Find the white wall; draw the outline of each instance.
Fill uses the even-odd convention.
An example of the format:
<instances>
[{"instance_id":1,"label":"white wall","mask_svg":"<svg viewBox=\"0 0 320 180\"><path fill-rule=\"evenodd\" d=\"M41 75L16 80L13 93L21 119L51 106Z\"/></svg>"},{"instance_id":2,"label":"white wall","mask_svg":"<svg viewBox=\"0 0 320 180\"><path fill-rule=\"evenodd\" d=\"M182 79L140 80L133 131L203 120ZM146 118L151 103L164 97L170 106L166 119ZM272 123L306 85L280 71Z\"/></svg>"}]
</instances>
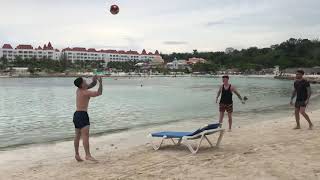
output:
<instances>
[{"instance_id":1,"label":"white wall","mask_svg":"<svg viewBox=\"0 0 320 180\"><path fill-rule=\"evenodd\" d=\"M12 61L14 59L15 55L16 55L15 50L11 49L0 49L2 56L0 57L4 56L10 61Z\"/></svg>"}]
</instances>

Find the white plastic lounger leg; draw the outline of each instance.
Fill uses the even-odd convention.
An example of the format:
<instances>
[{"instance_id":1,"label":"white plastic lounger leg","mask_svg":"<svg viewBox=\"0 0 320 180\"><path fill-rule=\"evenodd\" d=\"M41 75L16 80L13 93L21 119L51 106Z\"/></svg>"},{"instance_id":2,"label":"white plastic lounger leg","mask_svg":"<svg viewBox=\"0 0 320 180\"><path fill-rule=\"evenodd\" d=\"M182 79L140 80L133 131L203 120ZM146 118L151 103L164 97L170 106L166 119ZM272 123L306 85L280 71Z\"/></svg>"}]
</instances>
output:
<instances>
[{"instance_id":1,"label":"white plastic lounger leg","mask_svg":"<svg viewBox=\"0 0 320 180\"><path fill-rule=\"evenodd\" d=\"M152 136L149 137L151 138L150 142L154 150L156 150L160 149L160 148L164 141L167 137L165 136L161 138L161 141L159 145L155 145L157 144L153 143L152 138L153 140Z\"/></svg>"},{"instance_id":2,"label":"white plastic lounger leg","mask_svg":"<svg viewBox=\"0 0 320 180\"><path fill-rule=\"evenodd\" d=\"M173 138L170 138L174 145L180 145L181 143L182 138L179 138L178 142L176 143Z\"/></svg>"},{"instance_id":3,"label":"white plastic lounger leg","mask_svg":"<svg viewBox=\"0 0 320 180\"><path fill-rule=\"evenodd\" d=\"M180 138L177 144L178 145L180 145L182 141L182 138Z\"/></svg>"},{"instance_id":4,"label":"white plastic lounger leg","mask_svg":"<svg viewBox=\"0 0 320 180\"><path fill-rule=\"evenodd\" d=\"M222 140L225 131L224 129L220 129L218 130L206 133L204 133L200 136L196 137L188 137L186 136L182 138L182 143L186 146L187 146L189 150L190 150L192 154L196 154L200 148L202 141L205 138L212 148L213 146L213 145L207 136L212 134L220 132L220 134L216 144L216 147L220 147L219 146ZM198 143L196 148L194 148L190 142L190 141L195 139L199 139L200 138L200 139L199 143Z\"/></svg>"},{"instance_id":5,"label":"white plastic lounger leg","mask_svg":"<svg viewBox=\"0 0 320 180\"><path fill-rule=\"evenodd\" d=\"M219 137L217 141L216 147L220 147L219 146L223 137L224 133L225 130L221 130L220 133Z\"/></svg>"},{"instance_id":6,"label":"white plastic lounger leg","mask_svg":"<svg viewBox=\"0 0 320 180\"><path fill-rule=\"evenodd\" d=\"M202 141L205 136L206 135L202 135L200 140L197 146L197 150L196 148L195 153L197 153L200 148Z\"/></svg>"},{"instance_id":7,"label":"white plastic lounger leg","mask_svg":"<svg viewBox=\"0 0 320 180\"><path fill-rule=\"evenodd\" d=\"M202 135L200 140L195 150L194 148L193 148L191 144L190 144L188 139L185 139L183 143L186 145L191 152L192 154L196 154L200 148L202 141L205 136L203 135Z\"/></svg>"},{"instance_id":8,"label":"white plastic lounger leg","mask_svg":"<svg viewBox=\"0 0 320 180\"><path fill-rule=\"evenodd\" d=\"M207 141L210 145L212 147L213 147L212 143L210 141L207 136L204 136Z\"/></svg>"},{"instance_id":9,"label":"white plastic lounger leg","mask_svg":"<svg viewBox=\"0 0 320 180\"><path fill-rule=\"evenodd\" d=\"M189 141L187 140L183 142L184 144L185 145L186 145L192 154L194 154L198 152L195 150L194 149L190 143L186 141Z\"/></svg>"}]
</instances>

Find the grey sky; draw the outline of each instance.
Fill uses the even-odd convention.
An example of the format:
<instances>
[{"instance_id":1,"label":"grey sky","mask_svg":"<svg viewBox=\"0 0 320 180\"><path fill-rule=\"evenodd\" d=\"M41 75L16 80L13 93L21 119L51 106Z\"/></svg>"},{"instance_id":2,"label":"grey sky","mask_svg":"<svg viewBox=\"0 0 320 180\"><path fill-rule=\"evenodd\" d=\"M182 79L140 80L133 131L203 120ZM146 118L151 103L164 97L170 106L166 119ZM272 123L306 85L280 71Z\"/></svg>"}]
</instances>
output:
<instances>
[{"instance_id":1,"label":"grey sky","mask_svg":"<svg viewBox=\"0 0 320 180\"><path fill-rule=\"evenodd\" d=\"M158 50L162 52L182 52L197 49L201 51L212 51L223 50L227 47L244 48L254 46L263 47L283 41L291 37L298 38L308 38L312 39L319 38L320 32L320 21L319 0L210 0L163 0L159 1L151 0L54 0L0 0L0 44L9 43L15 45L19 43L28 43L34 45L43 44L50 40L55 47L79 46L84 47L102 48L129 49L140 50L144 48L151 51ZM120 8L120 13L114 16L109 13L110 4L118 4Z\"/></svg>"}]
</instances>

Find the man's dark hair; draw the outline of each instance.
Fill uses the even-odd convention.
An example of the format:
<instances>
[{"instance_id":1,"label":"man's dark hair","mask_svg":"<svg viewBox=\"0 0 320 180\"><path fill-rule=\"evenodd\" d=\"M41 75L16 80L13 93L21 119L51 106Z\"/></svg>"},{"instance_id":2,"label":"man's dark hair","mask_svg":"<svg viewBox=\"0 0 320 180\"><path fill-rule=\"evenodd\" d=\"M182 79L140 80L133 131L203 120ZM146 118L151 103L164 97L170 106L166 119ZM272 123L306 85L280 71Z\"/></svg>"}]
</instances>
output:
<instances>
[{"instance_id":1,"label":"man's dark hair","mask_svg":"<svg viewBox=\"0 0 320 180\"><path fill-rule=\"evenodd\" d=\"M81 77L79 77L74 80L74 85L79 88L81 88L81 84L83 83L83 78Z\"/></svg>"},{"instance_id":2,"label":"man's dark hair","mask_svg":"<svg viewBox=\"0 0 320 180\"><path fill-rule=\"evenodd\" d=\"M229 76L228 75L224 75L224 76L221 77L224 78L230 79L229 78Z\"/></svg>"},{"instance_id":3,"label":"man's dark hair","mask_svg":"<svg viewBox=\"0 0 320 180\"><path fill-rule=\"evenodd\" d=\"M301 74L304 75L304 71L302 70L297 70L296 72Z\"/></svg>"}]
</instances>

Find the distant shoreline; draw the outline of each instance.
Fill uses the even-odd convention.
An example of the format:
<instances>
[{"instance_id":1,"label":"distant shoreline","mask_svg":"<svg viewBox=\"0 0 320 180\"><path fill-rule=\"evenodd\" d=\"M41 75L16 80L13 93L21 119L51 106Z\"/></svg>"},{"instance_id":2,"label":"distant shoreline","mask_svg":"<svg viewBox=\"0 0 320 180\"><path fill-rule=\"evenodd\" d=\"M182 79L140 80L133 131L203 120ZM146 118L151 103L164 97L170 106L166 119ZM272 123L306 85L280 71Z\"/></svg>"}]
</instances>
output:
<instances>
[{"instance_id":1,"label":"distant shoreline","mask_svg":"<svg viewBox=\"0 0 320 180\"><path fill-rule=\"evenodd\" d=\"M114 74L110 75L99 75L103 77L120 78L128 78L147 77L204 77L215 78L219 78L225 74L214 75L206 74L197 75L193 74L177 75L172 75L174 74L168 75L126 75L128 74L122 75L117 75ZM70 75L28 75L12 76L8 76L0 75L0 78L72 78L81 76L84 77L91 77L95 76L91 74L89 75L85 74L81 74L77 75L74 74ZM269 78L274 77L274 75L230 75L228 76L235 77L248 77Z\"/></svg>"},{"instance_id":2,"label":"distant shoreline","mask_svg":"<svg viewBox=\"0 0 320 180\"><path fill-rule=\"evenodd\" d=\"M171 78L180 77L192 77L219 78L223 76L225 74L210 75L212 74L182 74L176 75L172 74L164 75L157 75L155 74L151 75L143 74L139 75L135 74L131 75L125 74L113 74L109 75L98 75L107 78L147 78L152 77L173 77ZM0 75L0 79L5 78L15 78L13 79L22 78L75 78L80 76L85 77L92 77L95 75L93 74L72 74L68 75L56 74L57 75L54 74L50 75L22 75L18 76ZM243 74L239 75L231 74L230 77L241 77L246 78L244 77L253 78L273 78L281 80L292 80L296 79L294 74L280 75L277 76L272 74L258 75L245 75ZM305 79L306 79L312 83L315 83L320 84L320 75L305 75Z\"/></svg>"},{"instance_id":3,"label":"distant shoreline","mask_svg":"<svg viewBox=\"0 0 320 180\"><path fill-rule=\"evenodd\" d=\"M320 84L320 75L306 75L304 78L308 81L313 84ZM290 74L292 75L281 76L277 76L273 77L276 79L283 80L295 80L295 75Z\"/></svg>"}]
</instances>

